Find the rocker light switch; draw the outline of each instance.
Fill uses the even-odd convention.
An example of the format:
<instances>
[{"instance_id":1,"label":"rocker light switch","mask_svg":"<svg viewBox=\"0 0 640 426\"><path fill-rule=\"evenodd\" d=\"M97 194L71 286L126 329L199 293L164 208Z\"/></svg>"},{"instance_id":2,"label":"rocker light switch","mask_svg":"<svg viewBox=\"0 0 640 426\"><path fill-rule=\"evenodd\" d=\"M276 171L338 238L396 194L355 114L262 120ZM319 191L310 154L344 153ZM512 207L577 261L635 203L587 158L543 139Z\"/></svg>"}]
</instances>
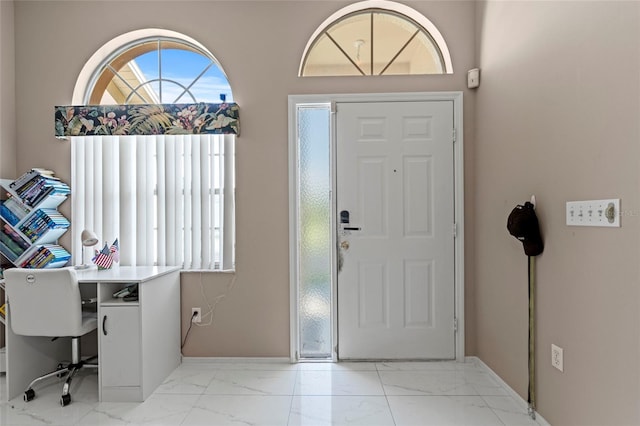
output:
<instances>
[{"instance_id":1,"label":"rocker light switch","mask_svg":"<svg viewBox=\"0 0 640 426\"><path fill-rule=\"evenodd\" d=\"M620 199L606 199L607 200L571 201L566 203L566 224L569 226L585 226L608 227L620 227Z\"/></svg>"}]
</instances>

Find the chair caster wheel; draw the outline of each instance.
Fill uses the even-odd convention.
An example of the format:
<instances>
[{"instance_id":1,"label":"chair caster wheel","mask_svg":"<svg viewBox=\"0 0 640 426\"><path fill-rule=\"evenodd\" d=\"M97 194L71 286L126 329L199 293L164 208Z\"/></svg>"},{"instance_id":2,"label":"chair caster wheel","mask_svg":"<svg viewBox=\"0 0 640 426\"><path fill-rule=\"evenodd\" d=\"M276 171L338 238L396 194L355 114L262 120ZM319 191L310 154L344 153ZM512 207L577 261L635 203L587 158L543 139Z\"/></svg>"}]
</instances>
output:
<instances>
[{"instance_id":1,"label":"chair caster wheel","mask_svg":"<svg viewBox=\"0 0 640 426\"><path fill-rule=\"evenodd\" d=\"M33 389L29 389L24 392L23 398L25 402L28 402L34 399L35 395L35 393Z\"/></svg>"},{"instance_id":2,"label":"chair caster wheel","mask_svg":"<svg viewBox=\"0 0 640 426\"><path fill-rule=\"evenodd\" d=\"M69 405L70 401L71 403L71 398L70 394L65 394L67 395L62 395L60 399L60 403L62 407Z\"/></svg>"},{"instance_id":3,"label":"chair caster wheel","mask_svg":"<svg viewBox=\"0 0 640 426\"><path fill-rule=\"evenodd\" d=\"M64 377L67 373L66 371L57 374L56 377L60 378ZM65 368L63 364L58 364L56 370L61 370Z\"/></svg>"}]
</instances>

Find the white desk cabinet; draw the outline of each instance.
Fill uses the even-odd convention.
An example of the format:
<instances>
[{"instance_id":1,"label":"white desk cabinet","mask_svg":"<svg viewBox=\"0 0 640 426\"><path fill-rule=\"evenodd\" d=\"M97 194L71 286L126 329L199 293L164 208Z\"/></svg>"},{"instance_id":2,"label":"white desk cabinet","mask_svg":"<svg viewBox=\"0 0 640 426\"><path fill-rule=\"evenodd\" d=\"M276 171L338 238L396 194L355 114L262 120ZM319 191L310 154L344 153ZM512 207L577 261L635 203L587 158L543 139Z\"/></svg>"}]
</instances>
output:
<instances>
[{"instance_id":1,"label":"white desk cabinet","mask_svg":"<svg viewBox=\"0 0 640 426\"><path fill-rule=\"evenodd\" d=\"M180 345L180 306L179 273L177 268L151 269L146 273L140 268L132 269L128 275L126 267L121 267L112 271L113 277L105 277L111 270L94 272L98 285L98 329L100 400L113 402L144 401L180 363L181 358ZM138 283L139 301L124 301L119 298L113 298L113 293L131 283ZM79 279L85 282L91 278L79 275Z\"/></svg>"},{"instance_id":2,"label":"white desk cabinet","mask_svg":"<svg viewBox=\"0 0 640 426\"><path fill-rule=\"evenodd\" d=\"M100 401L123 402L136 402L145 400L181 362L180 337L180 284L178 267L134 267L120 266L112 269L99 271L95 269L76 271L83 293L92 293L98 297L98 376ZM60 360L67 359L70 347L66 339L59 339L53 343L49 338L17 336L7 326L7 393L9 400L21 394L32 379L54 369ZM115 291L131 283L138 283L139 300L127 302L112 297Z\"/></svg>"}]
</instances>

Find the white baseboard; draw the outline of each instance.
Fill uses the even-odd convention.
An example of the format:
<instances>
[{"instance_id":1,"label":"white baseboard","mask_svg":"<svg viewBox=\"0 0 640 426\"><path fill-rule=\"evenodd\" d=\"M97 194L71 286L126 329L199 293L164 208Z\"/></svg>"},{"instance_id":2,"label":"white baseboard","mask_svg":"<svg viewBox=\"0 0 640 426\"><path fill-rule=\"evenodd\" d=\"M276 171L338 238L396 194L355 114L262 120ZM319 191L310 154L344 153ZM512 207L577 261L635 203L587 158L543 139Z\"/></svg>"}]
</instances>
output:
<instances>
[{"instance_id":1,"label":"white baseboard","mask_svg":"<svg viewBox=\"0 0 640 426\"><path fill-rule=\"evenodd\" d=\"M204 363L291 363L290 358L288 357L182 357L182 362L185 363L195 364Z\"/></svg>"},{"instance_id":2,"label":"white baseboard","mask_svg":"<svg viewBox=\"0 0 640 426\"><path fill-rule=\"evenodd\" d=\"M515 391L499 376L488 366L479 358L475 356L466 357L466 360L472 360L476 362L478 366L486 370L489 375L490 375L499 383L504 387L512 398L526 411L528 408L528 403ZM551 426L536 410L535 414L535 418L536 422L542 426Z\"/></svg>"}]
</instances>

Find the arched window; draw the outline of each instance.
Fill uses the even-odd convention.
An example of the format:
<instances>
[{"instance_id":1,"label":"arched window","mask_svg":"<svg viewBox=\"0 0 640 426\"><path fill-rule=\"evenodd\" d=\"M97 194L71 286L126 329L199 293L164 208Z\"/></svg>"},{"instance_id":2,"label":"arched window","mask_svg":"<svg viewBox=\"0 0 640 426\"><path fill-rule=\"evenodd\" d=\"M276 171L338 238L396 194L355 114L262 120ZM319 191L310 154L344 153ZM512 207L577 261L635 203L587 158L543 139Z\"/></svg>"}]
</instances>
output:
<instances>
[{"instance_id":1,"label":"arched window","mask_svg":"<svg viewBox=\"0 0 640 426\"><path fill-rule=\"evenodd\" d=\"M316 31L309 41L300 66L299 76L321 76L439 74L452 73L451 60L447 46L437 28L426 18L415 10L403 5L389 1L372 0L358 3L345 7L328 18Z\"/></svg>"},{"instance_id":2,"label":"arched window","mask_svg":"<svg viewBox=\"0 0 640 426\"><path fill-rule=\"evenodd\" d=\"M224 116L225 111L235 108L229 83L220 65L204 46L184 35L164 30L148 29L124 34L107 43L92 56L81 72L74 90L73 107L57 107L60 127L67 126L63 134L71 138L72 174L72 248L75 264L84 263L89 259L77 259L81 251L80 234L83 229L93 230L104 241L120 240L120 262L125 265L181 265L183 269L226 270L234 268L235 225L234 194L235 132L219 131L228 126L237 126L237 117Z\"/></svg>"},{"instance_id":3,"label":"arched window","mask_svg":"<svg viewBox=\"0 0 640 426\"><path fill-rule=\"evenodd\" d=\"M190 42L171 37L148 37L130 42L111 54L98 68L91 81L86 100L87 104L143 104L216 102L220 99L232 100L231 89L225 74L217 61L212 55Z\"/></svg>"}]
</instances>

